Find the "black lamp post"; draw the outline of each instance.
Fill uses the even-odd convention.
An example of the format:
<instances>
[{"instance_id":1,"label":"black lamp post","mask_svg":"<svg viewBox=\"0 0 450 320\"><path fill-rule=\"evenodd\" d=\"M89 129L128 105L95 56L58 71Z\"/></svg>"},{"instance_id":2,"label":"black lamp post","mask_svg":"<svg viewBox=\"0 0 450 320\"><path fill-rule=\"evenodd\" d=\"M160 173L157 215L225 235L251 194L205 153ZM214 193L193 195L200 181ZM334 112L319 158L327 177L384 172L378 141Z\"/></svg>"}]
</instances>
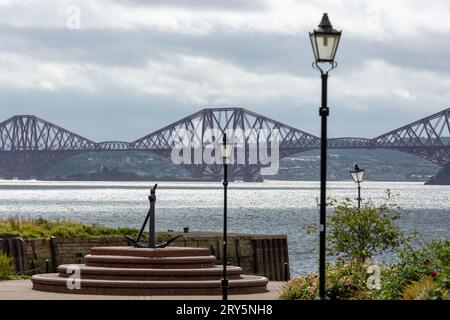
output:
<instances>
[{"instance_id":1,"label":"black lamp post","mask_svg":"<svg viewBox=\"0 0 450 320\"><path fill-rule=\"evenodd\" d=\"M328 72L333 69L338 65L334 60L341 34L341 31L334 30L326 13L324 13L321 21L317 29L310 33L310 37L315 59L313 63L313 67L321 72L322 84L322 97L321 106L319 109L319 114L321 117L321 155L320 178L320 246L319 269L319 299L326 299L325 290L325 269L326 265L325 261L326 253L326 188L327 156L327 118L329 114L329 109L327 105L327 86ZM325 70L320 66L328 64L328 68Z\"/></svg>"},{"instance_id":2,"label":"black lamp post","mask_svg":"<svg viewBox=\"0 0 450 320\"><path fill-rule=\"evenodd\" d=\"M355 166L354 170L350 171L350 173L355 183L357 183L358 189L358 199L357 197L358 205L358 210L360 210L361 206L361 199L362 201L361 194L361 185L360 185L363 180L364 174L364 170L360 169L358 165L356 163Z\"/></svg>"},{"instance_id":3,"label":"black lamp post","mask_svg":"<svg viewBox=\"0 0 450 320\"><path fill-rule=\"evenodd\" d=\"M224 190L224 203L223 226L223 255L222 259L223 265L223 277L221 285L222 285L222 294L224 302L228 299L228 289L227 266L227 191L228 181L227 166L227 162L231 155L232 147L231 145L227 143L226 132L223 135L223 140L220 146L220 152L223 160L224 178L223 182Z\"/></svg>"}]
</instances>

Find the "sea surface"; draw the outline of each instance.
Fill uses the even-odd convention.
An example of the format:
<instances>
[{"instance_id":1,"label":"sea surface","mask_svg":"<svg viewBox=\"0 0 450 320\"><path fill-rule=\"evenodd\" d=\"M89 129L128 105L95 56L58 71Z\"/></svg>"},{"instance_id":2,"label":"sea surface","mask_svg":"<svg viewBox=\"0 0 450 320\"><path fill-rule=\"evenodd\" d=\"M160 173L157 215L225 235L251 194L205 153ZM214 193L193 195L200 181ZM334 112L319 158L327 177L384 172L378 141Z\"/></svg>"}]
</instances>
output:
<instances>
[{"instance_id":1,"label":"sea surface","mask_svg":"<svg viewBox=\"0 0 450 320\"><path fill-rule=\"evenodd\" d=\"M42 217L50 219L59 218L99 224L115 227L140 227L148 209L147 197L152 184L148 182L69 182L0 180L0 217L16 215L21 217L32 218ZM286 234L288 238L291 271L294 276L317 270L317 256L318 238L307 234L306 227L312 223L318 222L319 214L316 200L319 195L319 183L300 181L266 181L262 183L252 183L234 182L229 184L228 206L229 210L229 232L263 234ZM179 230L188 226L191 231L222 231L223 199L223 191L221 183L199 182L158 182L156 210L156 227L158 231ZM407 232L418 229L420 239L427 241L437 238L450 236L450 186L428 186L415 182L367 182L362 183L362 197L381 204L386 195L386 189L390 189L392 194L396 195L395 202L402 207L402 217L397 223ZM329 182L327 186L328 196L336 199L355 198L357 189L353 182Z\"/></svg>"}]
</instances>

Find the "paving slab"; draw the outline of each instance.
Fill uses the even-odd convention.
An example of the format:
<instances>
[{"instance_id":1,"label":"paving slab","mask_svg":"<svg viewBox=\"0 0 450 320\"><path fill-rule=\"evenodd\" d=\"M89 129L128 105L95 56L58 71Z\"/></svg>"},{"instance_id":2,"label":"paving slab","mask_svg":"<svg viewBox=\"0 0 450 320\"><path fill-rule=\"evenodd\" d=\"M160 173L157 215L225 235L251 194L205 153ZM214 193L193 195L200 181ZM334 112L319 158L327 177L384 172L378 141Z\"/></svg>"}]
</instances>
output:
<instances>
[{"instance_id":1,"label":"paving slab","mask_svg":"<svg viewBox=\"0 0 450 320\"><path fill-rule=\"evenodd\" d=\"M98 295L91 295L69 294L44 292L32 290L32 285L31 280L12 280L8 281L0 281L0 300L221 300L222 297L217 295L213 296L157 296L120 296ZM239 295L230 295L228 300L277 300L280 293L281 287L287 282L280 282L270 281L267 286L268 292L255 294Z\"/></svg>"}]
</instances>

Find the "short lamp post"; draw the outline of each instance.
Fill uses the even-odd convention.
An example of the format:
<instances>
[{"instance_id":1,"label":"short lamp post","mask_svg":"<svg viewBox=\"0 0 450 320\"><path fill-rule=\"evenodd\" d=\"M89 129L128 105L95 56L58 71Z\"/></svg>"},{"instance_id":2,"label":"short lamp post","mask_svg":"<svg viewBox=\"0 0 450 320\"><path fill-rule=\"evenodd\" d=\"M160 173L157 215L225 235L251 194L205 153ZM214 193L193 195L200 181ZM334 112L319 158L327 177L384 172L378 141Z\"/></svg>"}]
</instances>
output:
<instances>
[{"instance_id":1,"label":"short lamp post","mask_svg":"<svg viewBox=\"0 0 450 320\"><path fill-rule=\"evenodd\" d=\"M223 160L223 170L224 176L223 180L224 194L224 201L223 224L223 255L222 259L223 265L223 277L221 285L222 289L222 296L224 301L228 300L228 289L227 266L227 205L227 196L228 176L227 167L229 158L231 157L232 149L232 145L228 144L227 140L226 133L224 133L222 142L220 145L220 150L221 156Z\"/></svg>"},{"instance_id":2,"label":"short lamp post","mask_svg":"<svg viewBox=\"0 0 450 320\"><path fill-rule=\"evenodd\" d=\"M319 299L326 299L325 290L326 245L326 183L327 161L327 118L329 114L329 109L327 105L327 86L328 72L335 68L338 64L334 61L341 35L341 31L338 31L333 28L328 17L327 13L324 13L321 21L317 29L309 33L312 47L315 59L313 63L313 67L321 72L322 88L321 106L319 109L319 114L321 118L321 145L320 184L320 242L319 265ZM323 70L322 66L329 66Z\"/></svg>"},{"instance_id":3,"label":"short lamp post","mask_svg":"<svg viewBox=\"0 0 450 320\"><path fill-rule=\"evenodd\" d=\"M355 183L357 183L358 189L358 195L357 199L358 203L358 210L362 209L361 208L361 199L362 201L361 194L361 184L363 180L364 174L364 170L360 169L358 165L356 163L354 169L355 170L350 171L350 173Z\"/></svg>"}]
</instances>

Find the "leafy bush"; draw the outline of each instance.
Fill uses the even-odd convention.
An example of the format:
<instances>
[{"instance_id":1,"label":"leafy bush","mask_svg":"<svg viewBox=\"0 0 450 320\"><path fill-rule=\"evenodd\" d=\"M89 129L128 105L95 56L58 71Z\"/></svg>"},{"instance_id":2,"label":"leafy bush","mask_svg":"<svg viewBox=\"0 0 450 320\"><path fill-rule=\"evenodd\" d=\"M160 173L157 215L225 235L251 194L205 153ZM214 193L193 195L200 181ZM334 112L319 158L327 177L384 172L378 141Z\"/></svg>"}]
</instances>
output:
<instances>
[{"instance_id":1,"label":"leafy bush","mask_svg":"<svg viewBox=\"0 0 450 320\"><path fill-rule=\"evenodd\" d=\"M381 270L381 290L371 289L367 288L367 280L369 275L367 274L368 264L347 263L339 262L335 264L327 265L326 276L326 294L330 299L341 300L347 299L352 300L393 300L397 299L412 300L427 300L450 299L450 266L443 268L438 272L431 271L417 276L417 280L405 282L401 275L400 269L393 268L385 266L380 266ZM318 296L319 278L317 272L313 272L306 275L306 276L294 279L283 286L280 299L285 300L310 300L314 299Z\"/></svg>"},{"instance_id":2,"label":"leafy bush","mask_svg":"<svg viewBox=\"0 0 450 320\"><path fill-rule=\"evenodd\" d=\"M438 274L433 272L428 276L423 278L418 281L414 281L405 287L402 294L402 300L436 300L449 299L450 281L450 265L443 270L443 271Z\"/></svg>"},{"instance_id":3,"label":"leafy bush","mask_svg":"<svg viewBox=\"0 0 450 320\"><path fill-rule=\"evenodd\" d=\"M406 286L403 292L402 297L403 300L428 300L432 294L434 285L433 277L429 276L417 281L415 281Z\"/></svg>"},{"instance_id":4,"label":"leafy bush","mask_svg":"<svg viewBox=\"0 0 450 320\"><path fill-rule=\"evenodd\" d=\"M395 249L408 241L395 222L400 216L399 207L391 202L391 196L388 190L386 202L378 206L369 200L359 209L347 199L340 203L332 200L330 204L334 209L334 213L330 216L329 223L328 247L332 255L338 256L337 263L327 266L326 275L326 293L329 298L336 299L368 299L377 298L377 294L367 288L366 279L367 281L368 260L376 254ZM307 299L317 296L318 278L315 274L309 274L305 277L293 280L283 288L282 299ZM313 229L309 229L310 234Z\"/></svg>"},{"instance_id":5,"label":"leafy bush","mask_svg":"<svg viewBox=\"0 0 450 320\"><path fill-rule=\"evenodd\" d=\"M366 275L367 265L361 264L339 262L332 265L327 265L326 276L326 295L331 299L365 299L369 297L370 293L366 285L367 273ZM318 273L314 272L302 277L294 279L287 283L282 289L280 299L287 300L308 300L315 299L318 295L319 280Z\"/></svg>"},{"instance_id":6,"label":"leafy bush","mask_svg":"<svg viewBox=\"0 0 450 320\"><path fill-rule=\"evenodd\" d=\"M332 201L330 206L334 207L334 213L330 216L328 241L331 254L336 255L344 255L351 259L361 263L377 254L398 248L405 239L404 235L395 222L400 216L400 211L398 206L390 202L391 197L388 191L388 197L386 203L377 206L371 201L366 202L360 209L353 205L349 199L345 199L343 202L339 203Z\"/></svg>"},{"instance_id":7,"label":"leafy bush","mask_svg":"<svg viewBox=\"0 0 450 320\"><path fill-rule=\"evenodd\" d=\"M446 268L435 277L434 278L436 284L431 293L430 298L434 300L439 300L443 299L450 300L450 266L447 266Z\"/></svg>"},{"instance_id":8,"label":"leafy bush","mask_svg":"<svg viewBox=\"0 0 450 320\"><path fill-rule=\"evenodd\" d=\"M15 270L15 269L12 258L0 251L0 280L12 280L18 278L18 276Z\"/></svg>"},{"instance_id":9,"label":"leafy bush","mask_svg":"<svg viewBox=\"0 0 450 320\"><path fill-rule=\"evenodd\" d=\"M376 206L370 201L366 202L360 210L352 204L349 198L340 203L330 201L335 210L330 217L328 241L331 254L337 256L337 261L333 264L327 266L326 275L326 292L327 296L334 299L448 299L450 288L450 240L436 240L419 248L413 247L410 241L415 237L415 233L405 236L395 222L400 216L400 208L391 202L389 190L387 200L383 205ZM283 289L280 299L311 299L317 296L319 278L315 272L304 277L292 280ZM377 290L369 290L366 284L367 276L366 272L370 258L385 251L396 251L398 255L396 263L391 266L381 266L380 283L382 287Z\"/></svg>"},{"instance_id":10,"label":"leafy bush","mask_svg":"<svg viewBox=\"0 0 450 320\"><path fill-rule=\"evenodd\" d=\"M424 245L419 248L415 248L407 243L398 251L398 259L391 272L386 273L381 285L381 290L379 296L380 299L399 299L405 293L407 298L412 298L416 293L419 297L418 290L422 287L427 286L429 281L422 280L430 276L433 278L433 283L439 284L433 287L435 299L439 296L439 289L443 296L448 289L449 281L448 269L450 264L450 240L439 239Z\"/></svg>"},{"instance_id":11,"label":"leafy bush","mask_svg":"<svg viewBox=\"0 0 450 320\"><path fill-rule=\"evenodd\" d=\"M367 276L366 271L368 266L360 263L346 263L338 262L338 263L327 268L326 285L326 293L329 298L341 300L342 299L350 299L354 298L363 299L366 295L367 288L366 281Z\"/></svg>"},{"instance_id":12,"label":"leafy bush","mask_svg":"<svg viewBox=\"0 0 450 320\"><path fill-rule=\"evenodd\" d=\"M298 278L293 279L283 286L281 296L280 294L280 299L285 300L311 300L316 298L317 296L319 282L318 281L318 273L310 273L304 277Z\"/></svg>"}]
</instances>

